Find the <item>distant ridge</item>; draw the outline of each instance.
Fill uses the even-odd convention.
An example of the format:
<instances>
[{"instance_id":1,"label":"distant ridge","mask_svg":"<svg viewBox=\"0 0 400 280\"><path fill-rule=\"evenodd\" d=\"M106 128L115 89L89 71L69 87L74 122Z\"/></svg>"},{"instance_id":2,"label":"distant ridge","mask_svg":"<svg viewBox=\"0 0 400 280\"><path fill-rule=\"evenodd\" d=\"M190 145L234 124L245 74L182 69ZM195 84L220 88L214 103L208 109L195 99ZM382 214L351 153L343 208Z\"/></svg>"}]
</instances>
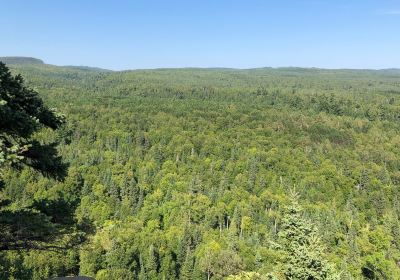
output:
<instances>
[{"instance_id":1,"label":"distant ridge","mask_svg":"<svg viewBox=\"0 0 400 280\"><path fill-rule=\"evenodd\" d=\"M90 71L107 72L114 72L111 70L97 67L83 66L78 66L69 65L65 66L59 66L62 67L72 69L84 71Z\"/></svg>"},{"instance_id":2,"label":"distant ridge","mask_svg":"<svg viewBox=\"0 0 400 280\"><path fill-rule=\"evenodd\" d=\"M123 72L146 71L159 71L182 70L198 70L231 71L261 71L265 70L278 71L290 71L294 73L301 72L313 73L318 72L324 72L328 71L333 73L336 72L346 72L361 71L365 72L374 71L386 73L400 74L400 68L367 69L347 68L331 68L309 67L288 66L280 67L272 67L268 66L266 67L244 68L218 67L168 67L162 68L164 67L136 69L113 70L90 66L62 65L58 65L46 64L43 60L31 57L15 56L0 56L0 62L12 65L41 65L64 68L75 70L99 72Z\"/></svg>"},{"instance_id":3,"label":"distant ridge","mask_svg":"<svg viewBox=\"0 0 400 280\"><path fill-rule=\"evenodd\" d=\"M76 70L86 71L103 72L112 72L112 70L104 69L96 67L82 66L74 66L70 65L64 66L58 66L54 65L46 64L43 60L31 57L13 56L3 56L5 57L0 57L0 62L2 62L9 65L34 65L54 67L66 68Z\"/></svg>"},{"instance_id":4,"label":"distant ridge","mask_svg":"<svg viewBox=\"0 0 400 280\"><path fill-rule=\"evenodd\" d=\"M8 56L10 57L0 57L0 61L6 64L43 64L45 63L41 60L36 58L30 57L17 57L19 56L14 57Z\"/></svg>"}]
</instances>

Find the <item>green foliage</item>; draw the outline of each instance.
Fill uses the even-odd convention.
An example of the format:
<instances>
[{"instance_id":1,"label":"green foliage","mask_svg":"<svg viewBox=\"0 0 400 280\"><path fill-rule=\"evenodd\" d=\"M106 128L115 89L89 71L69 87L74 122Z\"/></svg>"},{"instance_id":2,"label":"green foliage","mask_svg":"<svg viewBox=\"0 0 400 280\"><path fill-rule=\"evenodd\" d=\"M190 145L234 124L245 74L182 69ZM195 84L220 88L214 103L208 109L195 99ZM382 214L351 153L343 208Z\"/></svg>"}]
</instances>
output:
<instances>
[{"instance_id":1,"label":"green foliage","mask_svg":"<svg viewBox=\"0 0 400 280\"><path fill-rule=\"evenodd\" d=\"M0 61L0 202L0 250L49 249L56 249L65 245L75 238L74 234L66 234L73 232L73 221L68 220L68 214L73 215L73 211L70 210L71 204L76 203L78 198L71 200L65 197L68 194L54 187L53 191L53 197L42 197L37 193L35 198L20 199L20 195L29 196L25 190L18 189L8 178L17 178L16 174L10 172L23 170L20 179L24 180L30 170L38 171L49 178L63 179L66 175L66 166L61 160L56 148L57 142L41 142L36 134L50 129L54 130L60 127L64 122L64 117L54 110L45 106L42 100L35 91L26 87L20 75L13 76L7 67ZM18 262L10 261L10 268L3 268L3 278L21 278L42 279L52 276L61 267L65 267L65 264L45 261L41 258L50 254L35 255L34 263L29 252L24 259L18 258ZM17 255L4 255L5 264L9 262L10 258ZM22 266L27 271L19 274ZM76 265L71 265L67 270L72 269ZM37 172L30 175L38 176Z\"/></svg>"},{"instance_id":2,"label":"green foliage","mask_svg":"<svg viewBox=\"0 0 400 280\"><path fill-rule=\"evenodd\" d=\"M18 75L14 77L3 63L0 62L0 168L2 169L9 165L19 167L22 163L40 171L44 174L58 178L65 176L65 167L62 165L55 149L55 143L47 144L42 144L37 141L31 139L32 135L42 127L47 127L53 129L57 129L63 124L64 120L63 116L56 113L54 109L50 109L46 107L38 96L36 92L24 86L22 76Z\"/></svg>"},{"instance_id":3,"label":"green foliage","mask_svg":"<svg viewBox=\"0 0 400 280\"><path fill-rule=\"evenodd\" d=\"M394 264L388 260L386 258L382 253L374 253L374 254L366 256L363 263L362 269L362 273L365 279L396 279L400 276L397 272L395 276L396 268Z\"/></svg>"},{"instance_id":4,"label":"green foliage","mask_svg":"<svg viewBox=\"0 0 400 280\"><path fill-rule=\"evenodd\" d=\"M284 256L283 274L285 279L300 279L330 280L339 279L339 275L334 268L324 257L324 248L319 235L318 235L314 225L302 217L302 210L298 203L296 194L292 194L291 203L282 219L282 227L279 235L279 239Z\"/></svg>"},{"instance_id":5,"label":"green foliage","mask_svg":"<svg viewBox=\"0 0 400 280\"><path fill-rule=\"evenodd\" d=\"M265 276L263 276L256 272L241 272L240 274L236 275L232 275L225 278L227 280L262 280L273 279L273 278Z\"/></svg>"},{"instance_id":6,"label":"green foliage","mask_svg":"<svg viewBox=\"0 0 400 280\"><path fill-rule=\"evenodd\" d=\"M330 263L340 271L343 279L362 279L366 277L397 279L399 274L400 247L399 204L400 165L399 82L400 73L396 70L370 71L303 69L292 68L239 70L227 69L170 69L114 72L42 65L13 65L12 72L21 74L50 106L60 108L68 118L67 125L53 132L43 128L31 136L41 143L61 142L57 150L70 167L64 182L55 182L24 167L19 172L5 167L3 196L21 206L34 206L52 220L70 222L72 227L87 231L87 240L83 247L67 249L58 258L67 264L68 254L79 256L71 259L73 264L64 267L32 259L23 251L17 258L12 251L0 253L2 271L12 273L16 279L31 279L34 272L48 271L59 276L79 274L112 279L220 279L246 271L253 275L266 276L273 272L282 279L287 275L315 272L318 278L328 277ZM300 193L303 210L289 219L284 213L289 200L287 193L294 184ZM298 239L282 233L291 231L301 234ZM297 227L292 229L287 223L291 218ZM295 242L285 242L286 237ZM309 264L315 259L315 267Z\"/></svg>"}]
</instances>

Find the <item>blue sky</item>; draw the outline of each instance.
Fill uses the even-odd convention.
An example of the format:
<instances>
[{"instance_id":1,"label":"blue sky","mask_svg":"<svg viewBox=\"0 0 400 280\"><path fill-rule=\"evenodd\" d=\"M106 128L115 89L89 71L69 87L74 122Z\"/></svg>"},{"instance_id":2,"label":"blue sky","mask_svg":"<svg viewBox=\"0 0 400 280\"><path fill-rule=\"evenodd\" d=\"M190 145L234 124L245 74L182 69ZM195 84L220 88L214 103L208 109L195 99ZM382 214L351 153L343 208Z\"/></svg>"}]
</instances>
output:
<instances>
[{"instance_id":1,"label":"blue sky","mask_svg":"<svg viewBox=\"0 0 400 280\"><path fill-rule=\"evenodd\" d=\"M127 69L173 67L231 67L240 68L292 66L332 68L400 68L400 0L376 0L241 0L157 0L35 0L0 0L0 24L2 28L0 40L0 56L30 56L40 58L51 64L62 65L89 65L118 70Z\"/></svg>"}]
</instances>

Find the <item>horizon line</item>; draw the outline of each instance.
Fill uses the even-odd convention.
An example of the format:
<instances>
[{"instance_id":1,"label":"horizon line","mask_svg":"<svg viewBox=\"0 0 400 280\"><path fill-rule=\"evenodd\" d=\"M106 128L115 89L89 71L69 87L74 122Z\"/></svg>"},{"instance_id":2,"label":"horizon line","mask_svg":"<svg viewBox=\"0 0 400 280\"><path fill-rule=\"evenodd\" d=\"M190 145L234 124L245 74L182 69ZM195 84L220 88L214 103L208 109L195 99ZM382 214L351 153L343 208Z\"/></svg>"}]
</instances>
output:
<instances>
[{"instance_id":1,"label":"horizon line","mask_svg":"<svg viewBox=\"0 0 400 280\"><path fill-rule=\"evenodd\" d=\"M39 58L28 56L0 56L0 58L17 59L35 59L40 61L43 63L7 63L10 65L45 65L59 67L74 67L91 68L114 72L142 71L149 70L168 70L191 69L201 69L208 70L206 69L246 70L269 69L283 69L287 68L300 69L328 70L354 70L375 71L396 70L400 70L400 67L369 68L335 67L329 67L307 66L296 66L292 65L288 66L270 66L248 67L241 68L241 67L212 66L191 66L169 67L160 67L138 68L116 69L105 68L100 66L84 65L76 65L70 64L64 65L47 63L45 60Z\"/></svg>"}]
</instances>

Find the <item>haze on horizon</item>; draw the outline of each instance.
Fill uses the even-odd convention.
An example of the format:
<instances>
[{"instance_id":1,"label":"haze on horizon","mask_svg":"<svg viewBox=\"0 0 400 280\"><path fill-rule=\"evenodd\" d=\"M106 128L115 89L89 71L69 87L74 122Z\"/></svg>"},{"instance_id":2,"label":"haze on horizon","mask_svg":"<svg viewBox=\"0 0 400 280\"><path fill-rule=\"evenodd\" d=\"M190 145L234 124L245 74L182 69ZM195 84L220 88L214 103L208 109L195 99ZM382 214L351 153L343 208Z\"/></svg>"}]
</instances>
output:
<instances>
[{"instance_id":1,"label":"haze on horizon","mask_svg":"<svg viewBox=\"0 0 400 280\"><path fill-rule=\"evenodd\" d=\"M308 0L290 1L263 1L259 0L241 1L163 1L159 0L141 1L64 1L10 1L0 0L1 13L0 24L4 27L0 47L0 56L28 56L43 59L46 63L58 65L86 65L116 70L154 68L201 67L225 67L236 68L281 67L287 66L329 68L366 68L371 69L400 68L400 35L400 2L391 0L339 1Z\"/></svg>"}]
</instances>

